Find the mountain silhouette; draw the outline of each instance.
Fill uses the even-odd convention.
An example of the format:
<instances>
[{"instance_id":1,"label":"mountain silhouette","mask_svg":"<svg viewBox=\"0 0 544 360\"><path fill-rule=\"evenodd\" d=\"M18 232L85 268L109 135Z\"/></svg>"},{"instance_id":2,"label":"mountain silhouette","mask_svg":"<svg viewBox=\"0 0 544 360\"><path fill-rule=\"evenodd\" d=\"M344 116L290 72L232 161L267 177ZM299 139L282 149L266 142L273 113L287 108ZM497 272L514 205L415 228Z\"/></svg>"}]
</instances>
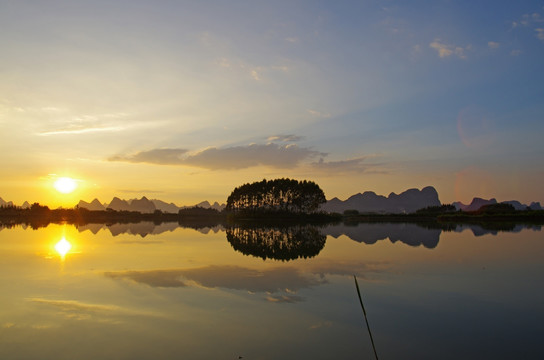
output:
<instances>
[{"instance_id":1,"label":"mountain silhouette","mask_svg":"<svg viewBox=\"0 0 544 360\"><path fill-rule=\"evenodd\" d=\"M148 200L145 196L140 199L136 199L130 200L129 204L132 211L135 211L143 213L153 213L156 209L156 208L153 202L149 200Z\"/></svg>"},{"instance_id":2,"label":"mountain silhouette","mask_svg":"<svg viewBox=\"0 0 544 360\"><path fill-rule=\"evenodd\" d=\"M0 196L0 206L14 206L13 202L11 201L8 202L4 201Z\"/></svg>"},{"instance_id":3,"label":"mountain silhouette","mask_svg":"<svg viewBox=\"0 0 544 360\"><path fill-rule=\"evenodd\" d=\"M177 213L181 209L173 203L167 203L161 200L156 199L152 199L154 200L151 200L155 206L157 210L159 210L165 213Z\"/></svg>"},{"instance_id":4,"label":"mountain silhouette","mask_svg":"<svg viewBox=\"0 0 544 360\"><path fill-rule=\"evenodd\" d=\"M115 196L109 204L101 204L99 200L95 199L90 203L80 200L77 207L95 211L100 211L105 210L108 208L118 211L134 211L142 213L152 213L156 210L159 210L165 213L178 213L180 209L199 207L208 209L211 208L221 211L225 208L225 204L220 204L216 201L211 205L208 201L204 201L192 206L178 206L173 203L167 203L161 200L156 199L150 200L144 196L140 199L123 200Z\"/></svg>"},{"instance_id":5,"label":"mountain silhouette","mask_svg":"<svg viewBox=\"0 0 544 360\"><path fill-rule=\"evenodd\" d=\"M399 241L410 246L423 246L430 249L435 248L439 241L440 236L442 229L427 229L411 223L362 223L355 226L347 226L343 224L327 226L322 230L324 234L337 238L342 235L344 235L353 240L360 243L373 244L381 240L388 239L393 243Z\"/></svg>"},{"instance_id":6,"label":"mountain silhouette","mask_svg":"<svg viewBox=\"0 0 544 360\"><path fill-rule=\"evenodd\" d=\"M92 211L102 211L106 209L100 202L99 200L95 198L91 203L88 203L82 200L81 199L77 206L79 208L85 208Z\"/></svg>"},{"instance_id":7,"label":"mountain silhouette","mask_svg":"<svg viewBox=\"0 0 544 360\"><path fill-rule=\"evenodd\" d=\"M477 197L475 197L469 205L466 205L460 202L455 202L451 205L454 205L457 210L468 211L475 211L479 210L482 206L488 205L497 204L497 200L494 198L488 200Z\"/></svg>"},{"instance_id":8,"label":"mountain silhouette","mask_svg":"<svg viewBox=\"0 0 544 360\"><path fill-rule=\"evenodd\" d=\"M530 209L533 210L543 210L543 208L542 208L540 203L538 202L532 202L529 206Z\"/></svg>"},{"instance_id":9,"label":"mountain silhouette","mask_svg":"<svg viewBox=\"0 0 544 360\"><path fill-rule=\"evenodd\" d=\"M468 211L475 211L479 210L482 206L489 205L498 204L497 200L494 198L488 200L477 197L475 197L468 206L460 202L454 202L453 204L457 210ZM527 210L527 208L534 210L543 210L539 202L533 202L529 205L524 204L516 200L511 200L509 201L504 201L499 203L504 204L508 204L513 206L515 210L520 211Z\"/></svg>"},{"instance_id":10,"label":"mountain silhouette","mask_svg":"<svg viewBox=\"0 0 544 360\"><path fill-rule=\"evenodd\" d=\"M122 200L118 197L114 197L110 203L107 207L107 208L118 211L131 211L130 205L126 200Z\"/></svg>"},{"instance_id":11,"label":"mountain silhouette","mask_svg":"<svg viewBox=\"0 0 544 360\"><path fill-rule=\"evenodd\" d=\"M333 198L320 207L324 211L341 213L347 210L356 210L362 213L412 213L422 208L441 205L437 192L433 186L427 186L421 190L415 189L410 189L398 194L392 193L387 197L368 191L354 195L343 201Z\"/></svg>"}]
</instances>

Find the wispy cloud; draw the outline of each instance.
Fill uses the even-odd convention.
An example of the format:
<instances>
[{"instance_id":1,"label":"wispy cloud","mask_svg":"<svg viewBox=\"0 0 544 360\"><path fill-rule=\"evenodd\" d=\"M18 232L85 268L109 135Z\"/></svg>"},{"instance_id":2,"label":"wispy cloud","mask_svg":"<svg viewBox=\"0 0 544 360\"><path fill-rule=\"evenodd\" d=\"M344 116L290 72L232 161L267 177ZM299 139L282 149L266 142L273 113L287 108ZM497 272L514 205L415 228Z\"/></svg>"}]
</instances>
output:
<instances>
[{"instance_id":1,"label":"wispy cloud","mask_svg":"<svg viewBox=\"0 0 544 360\"><path fill-rule=\"evenodd\" d=\"M381 163L368 163L368 160L375 156L364 156L346 160L332 161L325 161L322 157L319 161L311 163L311 165L314 169L323 171L324 172L332 174L372 172L373 173L387 173L387 171L383 168L385 164Z\"/></svg>"},{"instance_id":2,"label":"wispy cloud","mask_svg":"<svg viewBox=\"0 0 544 360\"><path fill-rule=\"evenodd\" d=\"M102 132L114 132L121 131L126 128L118 126L114 126L112 127L96 127L84 128L70 129L72 128L49 131L45 131L38 134L38 135L43 136L61 135L78 134L84 134Z\"/></svg>"},{"instance_id":3,"label":"wispy cloud","mask_svg":"<svg viewBox=\"0 0 544 360\"><path fill-rule=\"evenodd\" d=\"M226 71L232 72L238 72L245 77L249 76L252 79L256 81L263 81L268 79L275 74L282 73L288 73L294 69L290 61L284 59L283 61L272 64L257 64L248 62L244 59L233 57L235 58L220 57L215 60L216 65Z\"/></svg>"},{"instance_id":4,"label":"wispy cloud","mask_svg":"<svg viewBox=\"0 0 544 360\"><path fill-rule=\"evenodd\" d=\"M312 116L318 118L330 118L331 116L331 114L330 113L322 112L316 110L310 109L308 109L307 112Z\"/></svg>"},{"instance_id":5,"label":"wispy cloud","mask_svg":"<svg viewBox=\"0 0 544 360\"><path fill-rule=\"evenodd\" d=\"M229 59L223 57L218 59L217 58L217 63L220 67L227 68L231 68L232 66L231 61L230 63Z\"/></svg>"},{"instance_id":6,"label":"wispy cloud","mask_svg":"<svg viewBox=\"0 0 544 360\"><path fill-rule=\"evenodd\" d=\"M496 49L500 47L500 43L492 41L489 41L488 43L488 47L491 49Z\"/></svg>"},{"instance_id":7,"label":"wispy cloud","mask_svg":"<svg viewBox=\"0 0 544 360\"><path fill-rule=\"evenodd\" d=\"M512 29L521 28L526 28L533 29L536 33L535 35L539 40L544 41L544 28L541 26L544 22L544 16L536 12L525 14L518 19L512 22Z\"/></svg>"},{"instance_id":8,"label":"wispy cloud","mask_svg":"<svg viewBox=\"0 0 544 360\"><path fill-rule=\"evenodd\" d=\"M536 35L538 39L544 41L544 28L536 28L535 30L537 34L538 35Z\"/></svg>"},{"instance_id":9,"label":"wispy cloud","mask_svg":"<svg viewBox=\"0 0 544 360\"><path fill-rule=\"evenodd\" d=\"M85 134L101 132L118 132L126 129L126 126L121 126L119 121L129 115L125 113L109 113L93 115L86 114L63 119L62 117L57 120L57 113L66 113L68 110L50 106L51 107L44 107L39 109L40 113L49 115L47 116L55 115L55 121L46 125L48 128L55 127L56 129L39 132L38 135L43 136L81 134Z\"/></svg>"},{"instance_id":10,"label":"wispy cloud","mask_svg":"<svg viewBox=\"0 0 544 360\"><path fill-rule=\"evenodd\" d=\"M261 79L260 74L258 69L252 69L250 73L252 78L257 81L260 81Z\"/></svg>"},{"instance_id":11,"label":"wispy cloud","mask_svg":"<svg viewBox=\"0 0 544 360\"><path fill-rule=\"evenodd\" d=\"M152 194L150 193L157 194L164 193L164 191L160 190L142 189L118 189L117 192L125 193L144 194Z\"/></svg>"},{"instance_id":12,"label":"wispy cloud","mask_svg":"<svg viewBox=\"0 0 544 360\"><path fill-rule=\"evenodd\" d=\"M470 46L465 47L465 48L451 44L447 44L443 42L439 39L435 39L434 41L429 44L430 47L436 50L440 58L445 58L449 57L453 55L461 59L466 59L467 57L464 51L469 50Z\"/></svg>"},{"instance_id":13,"label":"wispy cloud","mask_svg":"<svg viewBox=\"0 0 544 360\"><path fill-rule=\"evenodd\" d=\"M512 28L514 29L520 27L534 27L536 23L537 24L542 23L544 22L544 18L540 13L534 12L529 14L526 14L522 15L519 19L512 21Z\"/></svg>"},{"instance_id":14,"label":"wispy cloud","mask_svg":"<svg viewBox=\"0 0 544 360\"><path fill-rule=\"evenodd\" d=\"M326 154L306 148L300 147L295 144L281 145L270 143L265 145L261 144L251 144L247 146L239 146L223 148L212 147L196 152L189 152L184 149L154 149L140 152L130 155L119 155L109 158L110 161L123 161L137 163L145 163L165 165L181 165L197 167L213 170L231 170L248 168L258 166L266 166L283 169L293 168L300 164L302 161L314 158L318 156L325 156Z\"/></svg>"},{"instance_id":15,"label":"wispy cloud","mask_svg":"<svg viewBox=\"0 0 544 360\"><path fill-rule=\"evenodd\" d=\"M521 54L521 50L517 49L515 49L511 51L510 54L512 56L519 56Z\"/></svg>"},{"instance_id":16,"label":"wispy cloud","mask_svg":"<svg viewBox=\"0 0 544 360\"><path fill-rule=\"evenodd\" d=\"M267 296L266 300L269 302L278 303L294 303L306 301L303 297L294 295L274 295L276 296L269 295L271 296Z\"/></svg>"},{"instance_id":17,"label":"wispy cloud","mask_svg":"<svg viewBox=\"0 0 544 360\"><path fill-rule=\"evenodd\" d=\"M285 135L281 134L279 135L273 135L268 137L267 140L270 141L290 142L294 142L302 140L305 137L298 136L293 134L289 134Z\"/></svg>"},{"instance_id":18,"label":"wispy cloud","mask_svg":"<svg viewBox=\"0 0 544 360\"><path fill-rule=\"evenodd\" d=\"M142 151L131 155L124 156L120 155L114 156L109 158L110 161L122 161L136 163L147 163L165 165L178 165L183 164L184 160L183 156L189 151L185 149L159 148L161 149L154 149L146 151Z\"/></svg>"},{"instance_id":19,"label":"wispy cloud","mask_svg":"<svg viewBox=\"0 0 544 360\"><path fill-rule=\"evenodd\" d=\"M130 280L140 284L144 284L153 287L172 287L199 286L207 288L224 288L247 291L254 293L265 293L272 294L280 292L289 292L292 301L302 300L291 294L295 291L323 283L323 281L313 276L305 276L295 268L285 267L260 270L230 265L216 266L213 265L199 268L183 269L106 272L104 275L109 278ZM277 301L287 300L280 296Z\"/></svg>"},{"instance_id":20,"label":"wispy cloud","mask_svg":"<svg viewBox=\"0 0 544 360\"><path fill-rule=\"evenodd\" d=\"M173 287L183 287L187 286L185 282L179 279L183 273L179 270L153 270L149 271L135 271L113 272L108 272L104 273L105 276L111 278L122 278L129 279L133 281L153 287L160 287L164 288Z\"/></svg>"},{"instance_id":21,"label":"wispy cloud","mask_svg":"<svg viewBox=\"0 0 544 360\"><path fill-rule=\"evenodd\" d=\"M109 304L95 304L82 302L74 300L55 300L40 298L29 298L25 300L32 302L55 307L67 315L67 317L79 319L89 319L90 315L100 315L104 316L119 315L146 316L162 316L162 315L143 310L131 309Z\"/></svg>"}]
</instances>

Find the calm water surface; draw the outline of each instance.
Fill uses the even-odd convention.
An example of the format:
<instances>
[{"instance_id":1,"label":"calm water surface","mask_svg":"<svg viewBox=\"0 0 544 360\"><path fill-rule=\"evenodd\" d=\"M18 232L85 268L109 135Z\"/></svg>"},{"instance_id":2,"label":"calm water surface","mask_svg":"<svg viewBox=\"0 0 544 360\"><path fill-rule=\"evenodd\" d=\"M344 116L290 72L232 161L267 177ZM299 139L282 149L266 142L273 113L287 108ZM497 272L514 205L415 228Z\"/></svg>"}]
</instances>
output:
<instances>
[{"instance_id":1,"label":"calm water surface","mask_svg":"<svg viewBox=\"0 0 544 360\"><path fill-rule=\"evenodd\" d=\"M297 229L285 235L277 230L262 229L180 228L175 224L143 224L75 227L70 225L53 225L37 230L20 227L0 230L0 359L240 359L373 359L373 353L352 277L357 276L380 359L544 359L544 236L540 229L519 227L513 232L490 232L480 228L458 227L456 231L429 230L410 224L365 224L350 227L332 226L315 233L313 229ZM310 242L303 243L304 236L314 236ZM285 246L287 238L293 246Z\"/></svg>"}]
</instances>

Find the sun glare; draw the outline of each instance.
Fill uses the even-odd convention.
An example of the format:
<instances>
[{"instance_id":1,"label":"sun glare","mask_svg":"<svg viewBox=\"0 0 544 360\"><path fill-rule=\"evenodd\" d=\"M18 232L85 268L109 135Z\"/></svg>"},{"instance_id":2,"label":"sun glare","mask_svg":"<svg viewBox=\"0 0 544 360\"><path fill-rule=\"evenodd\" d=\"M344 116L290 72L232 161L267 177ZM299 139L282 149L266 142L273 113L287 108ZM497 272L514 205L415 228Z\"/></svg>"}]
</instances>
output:
<instances>
[{"instance_id":1,"label":"sun glare","mask_svg":"<svg viewBox=\"0 0 544 360\"><path fill-rule=\"evenodd\" d=\"M61 257L62 258L64 258L68 252L69 252L72 246L65 238L64 236L54 247L57 252Z\"/></svg>"},{"instance_id":2,"label":"sun glare","mask_svg":"<svg viewBox=\"0 0 544 360\"><path fill-rule=\"evenodd\" d=\"M54 183L54 185L55 189L61 193L66 194L73 192L77 187L77 181L69 177L59 177Z\"/></svg>"}]
</instances>

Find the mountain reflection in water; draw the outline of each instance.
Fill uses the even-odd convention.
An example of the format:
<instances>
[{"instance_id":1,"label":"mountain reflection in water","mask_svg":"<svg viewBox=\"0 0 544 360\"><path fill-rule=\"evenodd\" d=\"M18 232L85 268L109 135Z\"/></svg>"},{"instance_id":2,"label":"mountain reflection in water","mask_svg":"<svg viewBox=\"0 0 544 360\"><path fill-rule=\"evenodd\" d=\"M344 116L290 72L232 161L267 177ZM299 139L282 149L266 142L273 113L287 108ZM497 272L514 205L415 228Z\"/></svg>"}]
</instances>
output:
<instances>
[{"instance_id":1,"label":"mountain reflection in water","mask_svg":"<svg viewBox=\"0 0 544 360\"><path fill-rule=\"evenodd\" d=\"M391 224L379 223L361 223L356 226L336 225L327 227L324 231L326 234L337 238L342 235L344 235L357 242L368 244L373 244L380 240L388 238L394 243L398 241L411 246L418 246L422 245L427 248L435 248L439 241L440 236L442 229L429 229L410 223L395 223Z\"/></svg>"},{"instance_id":2,"label":"mountain reflection in water","mask_svg":"<svg viewBox=\"0 0 544 360\"><path fill-rule=\"evenodd\" d=\"M349 226L341 223L328 226L288 225L194 223L188 224L143 222L139 223L82 225L54 224L35 230L21 224L0 230L0 285L0 359L215 359L332 359L372 358L372 350L353 280L356 274L380 358L392 359L496 359L541 358L544 291L543 235L539 226L497 224L493 226L425 223L362 223Z\"/></svg>"},{"instance_id":3,"label":"mountain reflection in water","mask_svg":"<svg viewBox=\"0 0 544 360\"><path fill-rule=\"evenodd\" d=\"M345 236L356 242L372 245L381 240L389 239L393 243L399 242L413 247L422 246L428 249L435 249L443 232L453 232L460 233L468 230L476 237L487 235L496 235L501 232L509 232L516 233L526 229L541 231L541 225L500 223L478 224L453 224L433 222L423 223L383 223L379 222L343 223L320 226L306 224L302 225L277 225L263 224L256 222L251 223L226 225L218 222L192 223L164 222L159 224L149 221L134 223L116 223L112 224L92 223L76 226L79 232L89 231L95 235L102 230L108 230L114 237L125 234L137 235L143 238L149 235L158 235L174 231L179 228L192 228L204 234L226 232L227 240L236 251L265 259L287 260L314 257L323 249L327 236L338 237ZM18 225L0 223L0 229L13 227ZM27 225L19 224L26 230Z\"/></svg>"}]
</instances>

